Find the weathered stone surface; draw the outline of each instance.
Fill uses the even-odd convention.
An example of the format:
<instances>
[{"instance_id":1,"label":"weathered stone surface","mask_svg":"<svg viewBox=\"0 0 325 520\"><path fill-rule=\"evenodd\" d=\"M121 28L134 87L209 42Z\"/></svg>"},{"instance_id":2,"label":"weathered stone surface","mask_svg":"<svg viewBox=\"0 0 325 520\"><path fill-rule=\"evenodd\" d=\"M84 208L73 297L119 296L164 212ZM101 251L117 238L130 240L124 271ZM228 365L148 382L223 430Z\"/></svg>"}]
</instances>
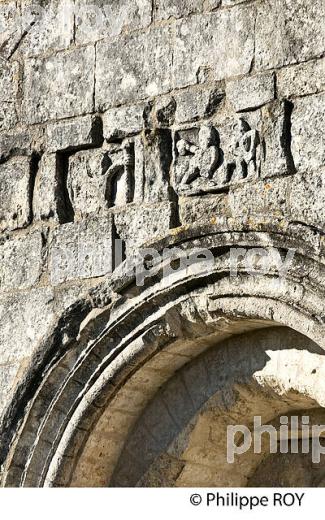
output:
<instances>
[{"instance_id":1,"label":"weathered stone surface","mask_svg":"<svg viewBox=\"0 0 325 520\"><path fill-rule=\"evenodd\" d=\"M102 125L100 117L88 115L83 117L77 118L70 120L59 122L47 125L46 134L46 147L48 152L63 151L71 151L83 148L100 145L102 141Z\"/></svg>"},{"instance_id":2,"label":"weathered stone surface","mask_svg":"<svg viewBox=\"0 0 325 520\"><path fill-rule=\"evenodd\" d=\"M118 139L140 133L144 125L144 113L146 108L145 104L132 105L134 106L114 108L107 110L103 115L103 133L105 139L110 140Z\"/></svg>"},{"instance_id":3,"label":"weathered stone surface","mask_svg":"<svg viewBox=\"0 0 325 520\"><path fill-rule=\"evenodd\" d=\"M18 122L17 107L18 86L19 76L19 65L15 62L11 64L0 60L0 130L7 130L13 127Z\"/></svg>"},{"instance_id":4,"label":"weathered stone surface","mask_svg":"<svg viewBox=\"0 0 325 520\"><path fill-rule=\"evenodd\" d=\"M103 41L98 43L97 48L96 77L96 105L99 110L142 99L169 91L172 87L172 29L168 26L162 26L152 29L146 34L132 34L120 37L110 42Z\"/></svg>"},{"instance_id":5,"label":"weathered stone surface","mask_svg":"<svg viewBox=\"0 0 325 520\"><path fill-rule=\"evenodd\" d=\"M42 270L42 237L40 233L34 233L25 237L9 240L0 246L0 291L4 291L16 288L22 289L31 287L37 283L40 277Z\"/></svg>"},{"instance_id":6,"label":"weathered stone surface","mask_svg":"<svg viewBox=\"0 0 325 520\"><path fill-rule=\"evenodd\" d=\"M16 377L19 373L20 364L19 362L11 363L5 359L4 364L0 364L0 385L3 390L0 396L0 414L2 414L4 410L10 401L11 394L10 390L14 388L15 384L15 379L17 383Z\"/></svg>"},{"instance_id":7,"label":"weathered stone surface","mask_svg":"<svg viewBox=\"0 0 325 520\"><path fill-rule=\"evenodd\" d=\"M325 90L325 58L293 66L284 68L277 72L277 90L279 96L287 98L317 93Z\"/></svg>"},{"instance_id":8,"label":"weathered stone surface","mask_svg":"<svg viewBox=\"0 0 325 520\"><path fill-rule=\"evenodd\" d=\"M316 0L310 3L303 0L298 0L294 2L290 0L267 0L258 7L256 27L256 69L266 69L303 61L322 55L325 47L325 33L323 21L325 14L325 5L323 0Z\"/></svg>"},{"instance_id":9,"label":"weathered stone surface","mask_svg":"<svg viewBox=\"0 0 325 520\"><path fill-rule=\"evenodd\" d=\"M162 20L170 18L178 18L192 14L198 12L200 12L203 8L204 0L157 0L155 3L155 20Z\"/></svg>"},{"instance_id":10,"label":"weathered stone surface","mask_svg":"<svg viewBox=\"0 0 325 520\"><path fill-rule=\"evenodd\" d=\"M53 299L54 295L52 289L35 289L12 296L8 295L0 297L0 312L2 325L1 334L3 338L7 337L10 341L1 343L6 346L3 358L6 361L17 361L30 356L37 343L46 331L53 318ZM11 310L11 316L8 316L7 310L9 306ZM19 326L12 327L13 320ZM27 330L27 334L22 333Z\"/></svg>"},{"instance_id":11,"label":"weathered stone surface","mask_svg":"<svg viewBox=\"0 0 325 520\"><path fill-rule=\"evenodd\" d=\"M67 180L67 186L72 206L74 211L75 219L78 220L83 216L90 214L98 214L108 208L107 191L107 172L111 162L107 151L99 150L93 151L81 151L70 157L69 162L69 168Z\"/></svg>"},{"instance_id":12,"label":"weathered stone surface","mask_svg":"<svg viewBox=\"0 0 325 520\"><path fill-rule=\"evenodd\" d=\"M293 177L290 192L290 207L292 219L300 222L304 222L308 224L324 230L325 228L325 172L324 168L319 171L311 174L300 174Z\"/></svg>"},{"instance_id":13,"label":"weathered stone surface","mask_svg":"<svg viewBox=\"0 0 325 520\"><path fill-rule=\"evenodd\" d=\"M22 33L21 20L18 9L17 8L17 4L15 0L0 3L0 56L7 60L11 56L16 46L17 42L19 42Z\"/></svg>"},{"instance_id":14,"label":"weathered stone surface","mask_svg":"<svg viewBox=\"0 0 325 520\"><path fill-rule=\"evenodd\" d=\"M261 454L262 464L248 451L231 466L226 463L226 426L231 423L251 425L254 414L263 415L267 424L282 413L318 407L325 425L324 328L325 253L324 194L324 0L19 0L0 0L0 265L0 472L5 475L0 485L113 485L230 486L265 483L323 485L325 463L314 472L300 457L285 458L293 467L282 471L280 458ZM151 247L155 243L189 253L197 246L210 247L215 259L206 266L196 265L165 279L164 271L146 280L145 288L129 277L127 260L143 247ZM285 259L287 251L296 250L288 270L254 276L246 265L252 251L264 247ZM248 249L239 266L240 274L229 273L230 246ZM268 327L264 332L246 332L257 327ZM9 405L3 429L1 413ZM268 479L270 467L275 475Z\"/></svg>"},{"instance_id":15,"label":"weathered stone surface","mask_svg":"<svg viewBox=\"0 0 325 520\"><path fill-rule=\"evenodd\" d=\"M298 170L317 171L319 167L323 166L325 162L324 131L325 117L325 94L318 95L296 100L292 116L292 151L295 164Z\"/></svg>"},{"instance_id":16,"label":"weathered stone surface","mask_svg":"<svg viewBox=\"0 0 325 520\"><path fill-rule=\"evenodd\" d=\"M96 41L103 38L111 38L117 36L122 32L126 30L136 30L147 27L151 23L152 7L151 0L120 0L117 2L108 2L105 0L98 0L95 2L92 0L77 0L75 3L76 19L76 42L83 44Z\"/></svg>"},{"instance_id":17,"label":"weathered stone surface","mask_svg":"<svg viewBox=\"0 0 325 520\"><path fill-rule=\"evenodd\" d=\"M134 142L127 140L120 145L106 145L106 149L99 149L91 151L82 151L70 157L68 167L67 187L72 207L74 211L75 220L79 220L83 216L91 214L100 214L105 212L108 208L115 206L121 206L133 201L135 189L135 163Z\"/></svg>"},{"instance_id":18,"label":"weathered stone surface","mask_svg":"<svg viewBox=\"0 0 325 520\"><path fill-rule=\"evenodd\" d=\"M284 178L272 179L267 182L260 181L253 183L244 184L233 189L229 195L229 206L233 217L248 215L271 215L274 217L280 217L288 212L288 188L290 184L290 179Z\"/></svg>"},{"instance_id":19,"label":"weathered stone surface","mask_svg":"<svg viewBox=\"0 0 325 520\"><path fill-rule=\"evenodd\" d=\"M262 109L263 117L263 136L265 143L265 154L262 166L262 178L293 173L295 172L295 162L292 155L291 144L291 119L292 107L289 102L282 102L276 101Z\"/></svg>"},{"instance_id":20,"label":"weathered stone surface","mask_svg":"<svg viewBox=\"0 0 325 520\"><path fill-rule=\"evenodd\" d=\"M143 153L142 164L135 165L137 168L136 173L139 178L141 175L141 168L144 181L143 192L143 200L148 203L152 203L169 199L170 189L169 176L173 157L172 154L172 138L171 131L167 129L152 131L148 131L143 142Z\"/></svg>"},{"instance_id":21,"label":"weathered stone surface","mask_svg":"<svg viewBox=\"0 0 325 520\"><path fill-rule=\"evenodd\" d=\"M15 229L24 227L31 222L31 192L32 186L31 163L31 159L27 157L16 157L4 164L0 164L0 176L1 180L0 187L0 230L2 231Z\"/></svg>"},{"instance_id":22,"label":"weathered stone surface","mask_svg":"<svg viewBox=\"0 0 325 520\"><path fill-rule=\"evenodd\" d=\"M167 234L172 225L173 216L172 209L172 204L166 202L149 205L133 206L128 207L126 211L116 211L114 214L114 221L118 236L126 243L126 254L128 255L141 246L150 240L153 240L158 237L162 237Z\"/></svg>"},{"instance_id":23,"label":"weathered stone surface","mask_svg":"<svg viewBox=\"0 0 325 520\"><path fill-rule=\"evenodd\" d=\"M35 181L33 203L33 215L36 220L46 220L50 219L59 222L63 222L68 216L68 212L64 195L64 180L62 168L57 154L44 154L41 159Z\"/></svg>"},{"instance_id":24,"label":"weathered stone surface","mask_svg":"<svg viewBox=\"0 0 325 520\"><path fill-rule=\"evenodd\" d=\"M214 88L196 88L194 89L181 91L174 96L176 105L175 123L179 124L204 118L212 115L218 108L224 97L224 91L221 86L217 86Z\"/></svg>"},{"instance_id":25,"label":"weathered stone surface","mask_svg":"<svg viewBox=\"0 0 325 520\"><path fill-rule=\"evenodd\" d=\"M46 53L66 49L72 43L74 35L74 4L73 0L52 0L46 4L40 0L22 0L21 4L21 21L22 31L25 35L20 44L16 52L24 56L37 56Z\"/></svg>"},{"instance_id":26,"label":"weathered stone surface","mask_svg":"<svg viewBox=\"0 0 325 520\"><path fill-rule=\"evenodd\" d=\"M260 111L240 117L236 117L223 121L222 125L216 127L210 124L203 124L191 128L179 130L175 135L175 146L173 176L173 185L177 193L182 196L216 192L216 190L223 190L231 185L252 180L259 177L263 158L263 153L261 133L261 122Z\"/></svg>"},{"instance_id":27,"label":"weathered stone surface","mask_svg":"<svg viewBox=\"0 0 325 520\"><path fill-rule=\"evenodd\" d=\"M225 6L232 6L243 3L248 1L250 0L222 0L222 5Z\"/></svg>"},{"instance_id":28,"label":"weathered stone surface","mask_svg":"<svg viewBox=\"0 0 325 520\"><path fill-rule=\"evenodd\" d=\"M205 5L206 9L211 10L213 10L219 8L221 4L222 0L206 0L205 3Z\"/></svg>"},{"instance_id":29,"label":"weathered stone surface","mask_svg":"<svg viewBox=\"0 0 325 520\"><path fill-rule=\"evenodd\" d=\"M38 123L51 119L82 115L93 110L94 68L95 52L92 46L79 49L72 50L65 54L60 53L51 57L43 59L37 58L31 58L26 61L24 87L23 116L25 123Z\"/></svg>"},{"instance_id":30,"label":"weathered stone surface","mask_svg":"<svg viewBox=\"0 0 325 520\"><path fill-rule=\"evenodd\" d=\"M227 84L226 91L227 97L237 112L258 108L273 100L275 96L275 83L274 74L270 73L261 75L249 77L245 77L241 79L230 81Z\"/></svg>"},{"instance_id":31,"label":"weathered stone surface","mask_svg":"<svg viewBox=\"0 0 325 520\"><path fill-rule=\"evenodd\" d=\"M180 218L182 225L194 224L198 223L207 224L215 224L220 217L232 216L232 212L230 211L228 199L228 194L221 193L223 194L219 194L197 197L188 197L180 198L179 204Z\"/></svg>"},{"instance_id":32,"label":"weathered stone surface","mask_svg":"<svg viewBox=\"0 0 325 520\"><path fill-rule=\"evenodd\" d=\"M174 64L174 83L176 87L184 87L198 82L205 69L211 70L212 79L221 80L229 77L248 73L253 59L254 51L254 8L251 6L247 8L237 8L219 11L210 14L194 16L177 24L176 33Z\"/></svg>"},{"instance_id":33,"label":"weathered stone surface","mask_svg":"<svg viewBox=\"0 0 325 520\"><path fill-rule=\"evenodd\" d=\"M71 223L63 225L53 232L50 250L50 268L51 284L56 285L69 280L99 277L108 274L112 271L112 221L109 216L104 219L95 219L89 220L83 223Z\"/></svg>"},{"instance_id":34,"label":"weathered stone surface","mask_svg":"<svg viewBox=\"0 0 325 520\"><path fill-rule=\"evenodd\" d=\"M39 153L44 149L44 129L40 126L35 126L31 128L21 128L0 133L0 160L1 162L10 158L13 156L18 156L31 155L33 151Z\"/></svg>"}]
</instances>

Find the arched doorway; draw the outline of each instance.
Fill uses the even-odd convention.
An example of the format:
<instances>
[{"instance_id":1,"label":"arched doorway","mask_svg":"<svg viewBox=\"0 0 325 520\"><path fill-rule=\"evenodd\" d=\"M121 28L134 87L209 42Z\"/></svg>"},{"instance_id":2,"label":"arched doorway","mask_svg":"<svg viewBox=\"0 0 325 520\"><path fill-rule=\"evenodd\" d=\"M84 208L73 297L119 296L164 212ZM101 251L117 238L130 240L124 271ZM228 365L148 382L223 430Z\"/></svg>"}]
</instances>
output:
<instances>
[{"instance_id":1,"label":"arched doorway","mask_svg":"<svg viewBox=\"0 0 325 520\"><path fill-rule=\"evenodd\" d=\"M3 485L42 486L173 485L246 485L262 483L269 464L277 464L267 459L267 449L258 457L248 452L227 475L221 467L223 433L208 450L212 455L207 458L205 430L217 432L221 425L241 423L250 426L254 415L260 415L265 422L277 421L280 414L299 415L312 409L314 423L321 421L324 396L322 380L324 339L322 318L323 292L317 253L284 233L235 231L228 228L225 232L208 234L184 230L158 246L175 244L187 251L194 247L209 247L215 257L208 269L200 262L191 269L176 272L166 279L158 272L141 288L122 271L64 316L65 326L48 338L49 345L62 346L60 351L44 360L44 365L35 371L25 403L19 402L7 419L12 435L2 449L6 454ZM244 247L276 247L284 253L295 245L296 255L285 279L280 280L276 272L261 273L253 277L241 265L237 277L230 276L229 251L234 244ZM182 392L171 388L192 371L191 385L186 386L188 405L171 403L158 406L165 394L182 396ZM159 411L159 436L151 434L151 443L144 441L144 430L152 409ZM318 485L321 477L310 468L311 485Z\"/></svg>"}]
</instances>

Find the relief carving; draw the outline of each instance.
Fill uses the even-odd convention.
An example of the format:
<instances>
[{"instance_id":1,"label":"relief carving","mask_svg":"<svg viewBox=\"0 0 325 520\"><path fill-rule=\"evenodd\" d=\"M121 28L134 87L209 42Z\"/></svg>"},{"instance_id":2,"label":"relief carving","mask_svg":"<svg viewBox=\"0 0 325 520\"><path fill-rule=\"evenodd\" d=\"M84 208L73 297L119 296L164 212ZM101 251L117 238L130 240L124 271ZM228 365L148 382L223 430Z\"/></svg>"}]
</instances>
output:
<instances>
[{"instance_id":1,"label":"relief carving","mask_svg":"<svg viewBox=\"0 0 325 520\"><path fill-rule=\"evenodd\" d=\"M79 219L84 215L96 213L99 214L103 211L111 207L123 205L133 201L134 187L134 143L130 140L125 140L120 144L111 144L107 145L107 149L101 149L82 151L75 154L70 157L69 161L67 181L67 187L70 200L75 215L75 219Z\"/></svg>"},{"instance_id":2,"label":"relief carving","mask_svg":"<svg viewBox=\"0 0 325 520\"><path fill-rule=\"evenodd\" d=\"M242 180L246 178L253 178L258 172L260 156L260 137L258 132L250 127L248 123L243 119L241 118L238 123L236 129L238 134L235 141L234 152L234 163L228 163L227 168L229 172L229 166L234 165L234 170L231 176L228 180L234 182Z\"/></svg>"},{"instance_id":3,"label":"relief carving","mask_svg":"<svg viewBox=\"0 0 325 520\"><path fill-rule=\"evenodd\" d=\"M175 158L175 189L180 194L189 195L215 191L228 186L233 183L257 176L260 168L260 139L259 132L251 127L242 117L234 127L234 139L231 148L231 159L225 157L219 133L215 127L207 125L186 131L181 131L176 135Z\"/></svg>"}]
</instances>

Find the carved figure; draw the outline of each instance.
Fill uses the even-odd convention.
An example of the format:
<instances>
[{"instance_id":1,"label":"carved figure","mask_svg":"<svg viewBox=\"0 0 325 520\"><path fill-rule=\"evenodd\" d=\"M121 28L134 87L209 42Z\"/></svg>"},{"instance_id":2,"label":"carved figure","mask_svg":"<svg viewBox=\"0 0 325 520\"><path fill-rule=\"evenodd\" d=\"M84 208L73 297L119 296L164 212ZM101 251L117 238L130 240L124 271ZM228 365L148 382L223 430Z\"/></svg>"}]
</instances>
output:
<instances>
[{"instance_id":1,"label":"carved figure","mask_svg":"<svg viewBox=\"0 0 325 520\"><path fill-rule=\"evenodd\" d=\"M235 157L235 164L236 166L231 179L232 181L241 180L255 175L257 167L257 154L260 142L259 134L256 130L252 130L249 125L244 119L240 119L238 125L238 136L235 143L234 153Z\"/></svg>"},{"instance_id":2,"label":"carved figure","mask_svg":"<svg viewBox=\"0 0 325 520\"><path fill-rule=\"evenodd\" d=\"M189 184L199 177L209 180L213 178L217 168L219 157L219 149L217 143L216 130L212 127L206 126L202 126L199 131L198 138L199 145L194 145L184 139L180 139L177 143L178 159L176 167L176 178L177 182L183 185Z\"/></svg>"}]
</instances>

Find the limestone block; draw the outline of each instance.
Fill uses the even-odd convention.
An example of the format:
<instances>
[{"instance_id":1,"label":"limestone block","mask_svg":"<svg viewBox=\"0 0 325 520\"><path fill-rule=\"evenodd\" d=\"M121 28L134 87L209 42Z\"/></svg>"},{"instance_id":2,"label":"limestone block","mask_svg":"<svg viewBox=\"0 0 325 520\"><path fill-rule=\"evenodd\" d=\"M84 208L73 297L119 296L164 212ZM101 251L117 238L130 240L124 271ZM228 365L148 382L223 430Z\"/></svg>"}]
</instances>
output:
<instances>
[{"instance_id":1,"label":"limestone block","mask_svg":"<svg viewBox=\"0 0 325 520\"><path fill-rule=\"evenodd\" d=\"M96 116L87 115L83 117L80 117L65 121L61 121L47 125L46 134L46 146L48 152L63 151L72 151L86 147L90 147L100 145L102 141L102 124L100 119Z\"/></svg>"},{"instance_id":2,"label":"limestone block","mask_svg":"<svg viewBox=\"0 0 325 520\"><path fill-rule=\"evenodd\" d=\"M15 0L8 0L10 1L0 3L0 56L6 60L11 56L15 48L21 37L22 33L21 19L20 16L19 9L17 9L17 4Z\"/></svg>"},{"instance_id":3,"label":"limestone block","mask_svg":"<svg viewBox=\"0 0 325 520\"><path fill-rule=\"evenodd\" d=\"M263 178L295 172L295 167L291 149L291 117L292 107L290 103L277 101L267 106L263 107L262 111L263 117L263 136L265 143L265 155L262 167L262 176Z\"/></svg>"},{"instance_id":4,"label":"limestone block","mask_svg":"<svg viewBox=\"0 0 325 520\"><path fill-rule=\"evenodd\" d=\"M168 26L162 26L152 29L148 33L131 34L119 37L112 41L102 41L97 44L96 89L96 108L102 110L118 105L135 101L167 92L172 89L172 28Z\"/></svg>"},{"instance_id":5,"label":"limestone block","mask_svg":"<svg viewBox=\"0 0 325 520\"><path fill-rule=\"evenodd\" d=\"M70 117L84 114L93 110L94 66L95 55L93 46L72 50L64 54L60 53L45 59L37 58L26 59L23 89L24 98L23 103L23 118L26 123L34 123L43 122L50 119Z\"/></svg>"},{"instance_id":6,"label":"limestone block","mask_svg":"<svg viewBox=\"0 0 325 520\"><path fill-rule=\"evenodd\" d=\"M34 349L47 331L49 326L53 321L54 294L52 289L48 288L41 288L22 292L15 295L4 295L0 296L0 316L2 325L0 333L0 342L3 349L1 352L1 363L11 362L15 362L29 357ZM10 314L7 312L10 307Z\"/></svg>"},{"instance_id":7,"label":"limestone block","mask_svg":"<svg viewBox=\"0 0 325 520\"><path fill-rule=\"evenodd\" d=\"M42 269L42 237L40 233L34 233L25 237L13 239L6 242L0 246L0 290L3 291L17 288L22 289L31 287L36 284L40 277Z\"/></svg>"},{"instance_id":8,"label":"limestone block","mask_svg":"<svg viewBox=\"0 0 325 520\"><path fill-rule=\"evenodd\" d=\"M51 281L54 286L69 280L91 278L107 275L112 272L112 219L108 216L103 219L93 219L80 223L71 223L62 225L56 230L53 233L50 249L50 267Z\"/></svg>"},{"instance_id":9,"label":"limestone block","mask_svg":"<svg viewBox=\"0 0 325 520\"><path fill-rule=\"evenodd\" d=\"M269 73L251 77L245 77L241 79L230 81L227 84L226 91L227 97L234 108L237 112L254 109L260 107L273 100L275 96L275 82L273 73Z\"/></svg>"},{"instance_id":10,"label":"limestone block","mask_svg":"<svg viewBox=\"0 0 325 520\"><path fill-rule=\"evenodd\" d=\"M95 2L92 0L77 0L75 4L76 18L76 44L83 44L96 41L103 38L110 38L118 36L123 30L135 30L147 27L151 22L152 5L151 0L122 0L109 2L106 0L98 0Z\"/></svg>"},{"instance_id":11,"label":"limestone block","mask_svg":"<svg viewBox=\"0 0 325 520\"><path fill-rule=\"evenodd\" d=\"M232 216L228 202L228 194L223 193L201 197L188 197L180 198L179 205L180 203L180 220L182 225L191 224L214 224L219 217L228 216Z\"/></svg>"},{"instance_id":12,"label":"limestone block","mask_svg":"<svg viewBox=\"0 0 325 520\"><path fill-rule=\"evenodd\" d=\"M323 54L325 45L325 32L324 28L325 4L322 0L316 0L309 2L302 0L267 0L258 6L256 26L256 69L266 69L279 67L287 64L305 61Z\"/></svg>"},{"instance_id":13,"label":"limestone block","mask_svg":"<svg viewBox=\"0 0 325 520\"><path fill-rule=\"evenodd\" d=\"M324 135L325 119L325 93L296 100L294 104L294 109L292 115L292 150L293 156L297 169L302 171L309 170L315 171L320 167L325 165L325 139Z\"/></svg>"},{"instance_id":14,"label":"limestone block","mask_svg":"<svg viewBox=\"0 0 325 520\"><path fill-rule=\"evenodd\" d=\"M179 124L204 118L205 117L210 116L216 111L224 96L224 92L220 85L214 88L198 88L181 91L174 96L176 104L176 108L175 123Z\"/></svg>"},{"instance_id":15,"label":"limestone block","mask_svg":"<svg viewBox=\"0 0 325 520\"><path fill-rule=\"evenodd\" d=\"M1 180L0 187L0 231L22 228L28 225L31 219L31 203L30 196L32 183L31 168L31 160L27 157L16 157L0 165L0 176Z\"/></svg>"},{"instance_id":16,"label":"limestone block","mask_svg":"<svg viewBox=\"0 0 325 520\"><path fill-rule=\"evenodd\" d=\"M168 233L172 223L172 204L168 202L161 203L148 205L128 206L124 211L116 211L114 215L114 220L118 236L126 243L126 256L145 243L162 236Z\"/></svg>"},{"instance_id":17,"label":"limestone block","mask_svg":"<svg viewBox=\"0 0 325 520\"><path fill-rule=\"evenodd\" d=\"M67 187L74 213L77 220L86 215L91 214L96 214L108 208L108 203L106 195L107 191L107 171L111 163L108 152L101 150L96 150L92 151L81 151L71 156L69 160L69 167L67 181Z\"/></svg>"},{"instance_id":18,"label":"limestone block","mask_svg":"<svg viewBox=\"0 0 325 520\"><path fill-rule=\"evenodd\" d=\"M208 14L196 15L178 22L176 28L176 36L174 62L174 85L179 88L199 82L206 70L211 72L212 79L221 80L229 77L248 73L254 56L254 8L250 6L246 8L235 8L227 10L221 10Z\"/></svg>"},{"instance_id":19,"label":"limestone block","mask_svg":"<svg viewBox=\"0 0 325 520\"><path fill-rule=\"evenodd\" d=\"M293 177L290 192L290 206L292 219L309 224L321 229L325 230L325 170L323 169L316 172L308 174L298 174Z\"/></svg>"},{"instance_id":20,"label":"limestone block","mask_svg":"<svg viewBox=\"0 0 325 520\"><path fill-rule=\"evenodd\" d=\"M133 202L135 181L134 176L134 142L126 140L122 145L107 145L107 149L98 149L90 151L82 151L70 156L68 168L67 186L70 199L75 216L75 220L79 220L84 216L91 214L97 214L104 213L109 208L115 206L122 206L130 202Z\"/></svg>"},{"instance_id":21,"label":"limestone block","mask_svg":"<svg viewBox=\"0 0 325 520\"><path fill-rule=\"evenodd\" d=\"M51 219L58 222L63 222L68 217L68 213L65 202L63 182L63 174L59 158L58 158L57 154L44 154L41 159L35 181L33 203L33 215L36 220L46 220Z\"/></svg>"},{"instance_id":22,"label":"limestone block","mask_svg":"<svg viewBox=\"0 0 325 520\"><path fill-rule=\"evenodd\" d=\"M19 156L30 155L34 152L41 152L43 148L44 136L44 131L42 127L38 126L27 128L21 128L13 130L12 129L6 132L0 133L0 160L3 161L12 157L13 156Z\"/></svg>"},{"instance_id":23,"label":"limestone block","mask_svg":"<svg viewBox=\"0 0 325 520\"><path fill-rule=\"evenodd\" d=\"M169 177L172 160L172 135L170 130L166 129L162 129L151 132L147 132L143 148L143 173L144 183L143 198L145 202L151 203L169 199L170 188L169 181ZM140 177L140 171L137 170L138 177ZM140 165L137 166L140 170Z\"/></svg>"},{"instance_id":24,"label":"limestone block","mask_svg":"<svg viewBox=\"0 0 325 520\"><path fill-rule=\"evenodd\" d=\"M155 3L155 13L154 15L156 20L162 20L170 18L179 18L187 16L190 14L196 13L202 11L204 2L203 0L157 0Z\"/></svg>"},{"instance_id":25,"label":"limestone block","mask_svg":"<svg viewBox=\"0 0 325 520\"><path fill-rule=\"evenodd\" d=\"M278 178L272 179L268 182L258 181L254 183L246 183L231 189L229 196L229 206L233 217L240 217L246 215L272 215L275 217L280 217L288 213L288 189L290 182L290 178Z\"/></svg>"},{"instance_id":26,"label":"limestone block","mask_svg":"<svg viewBox=\"0 0 325 520\"><path fill-rule=\"evenodd\" d=\"M16 52L26 57L31 56L37 56L46 53L66 49L72 43L74 34L74 4L73 0L52 0L44 4L43 0L22 0L21 4L21 21L22 31L25 35L20 44Z\"/></svg>"},{"instance_id":27,"label":"limestone block","mask_svg":"<svg viewBox=\"0 0 325 520\"><path fill-rule=\"evenodd\" d=\"M317 93L325 89L325 58L281 69L277 73L277 90L279 96L287 98Z\"/></svg>"},{"instance_id":28,"label":"limestone block","mask_svg":"<svg viewBox=\"0 0 325 520\"><path fill-rule=\"evenodd\" d=\"M118 139L140 133L144 126L144 115L146 107L144 103L139 104L126 107L113 108L106 111L103 115L103 133L105 139L110 140Z\"/></svg>"}]
</instances>

